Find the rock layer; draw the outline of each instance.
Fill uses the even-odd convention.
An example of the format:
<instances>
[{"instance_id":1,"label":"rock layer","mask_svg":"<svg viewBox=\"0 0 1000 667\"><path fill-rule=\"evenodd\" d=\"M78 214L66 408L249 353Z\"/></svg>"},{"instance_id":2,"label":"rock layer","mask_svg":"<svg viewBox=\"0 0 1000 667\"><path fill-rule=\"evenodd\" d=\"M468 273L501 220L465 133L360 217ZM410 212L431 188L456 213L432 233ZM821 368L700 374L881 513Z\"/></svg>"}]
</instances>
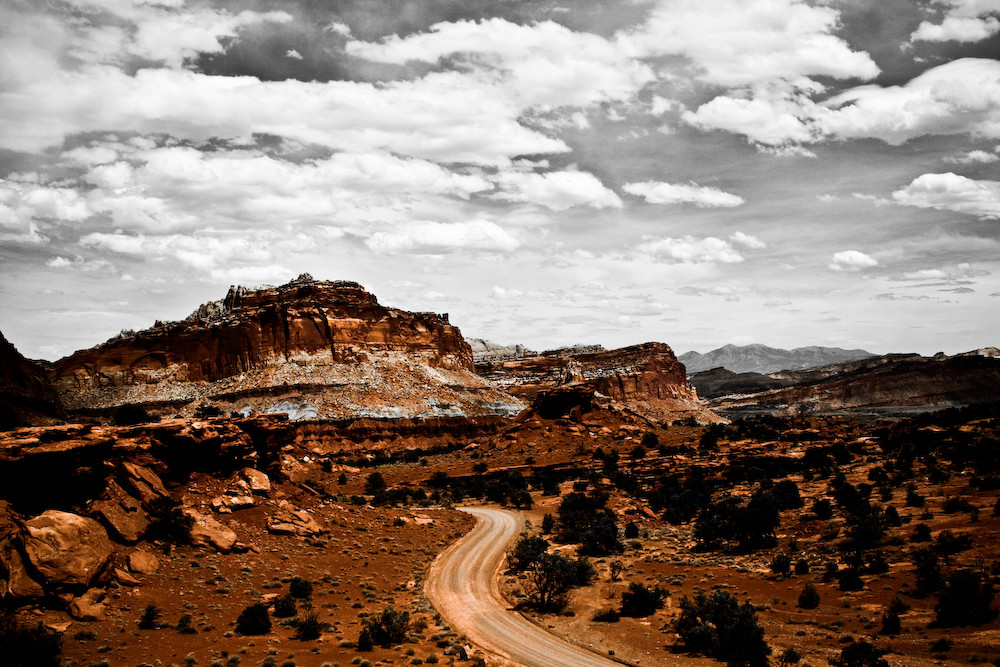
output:
<instances>
[{"instance_id":1,"label":"rock layer","mask_svg":"<svg viewBox=\"0 0 1000 667\"><path fill-rule=\"evenodd\" d=\"M100 346L79 352L54 364L52 383L62 404L70 410L109 411L133 403L176 416L190 416L198 410L289 413L293 418L406 417L506 414L518 411L524 406L490 386L474 373L472 350L445 314L413 313L385 307L357 283L314 281L306 275L285 285L258 289L232 288L224 300L203 305L184 321L158 324L142 332L126 332Z\"/></svg>"},{"instance_id":2,"label":"rock layer","mask_svg":"<svg viewBox=\"0 0 1000 667\"><path fill-rule=\"evenodd\" d=\"M564 386L579 385L610 399L621 406L658 421L673 421L691 417L707 423L720 420L702 405L687 378L685 368L677 359L668 345L661 343L646 343L624 348L560 356L549 355L481 364L478 370L490 381L514 394L532 400L540 393Z\"/></svg>"}]
</instances>

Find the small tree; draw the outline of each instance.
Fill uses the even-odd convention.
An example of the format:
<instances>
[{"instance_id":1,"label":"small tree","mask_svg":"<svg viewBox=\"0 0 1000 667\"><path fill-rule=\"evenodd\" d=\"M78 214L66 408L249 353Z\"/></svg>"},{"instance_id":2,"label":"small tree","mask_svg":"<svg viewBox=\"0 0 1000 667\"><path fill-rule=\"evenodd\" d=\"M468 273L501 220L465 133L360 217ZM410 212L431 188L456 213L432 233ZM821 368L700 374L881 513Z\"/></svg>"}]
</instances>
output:
<instances>
[{"instance_id":1,"label":"small tree","mask_svg":"<svg viewBox=\"0 0 1000 667\"><path fill-rule=\"evenodd\" d=\"M620 560L616 559L611 561L609 565L609 572L610 580L614 582L619 580L622 572L624 568L624 563Z\"/></svg>"},{"instance_id":2,"label":"small tree","mask_svg":"<svg viewBox=\"0 0 1000 667\"><path fill-rule=\"evenodd\" d=\"M770 563L770 568L772 572L786 579L791 573L791 558L786 554L776 554Z\"/></svg>"},{"instance_id":3,"label":"small tree","mask_svg":"<svg viewBox=\"0 0 1000 667\"><path fill-rule=\"evenodd\" d=\"M689 651L702 652L733 667L765 667L769 664L767 658L772 651L765 641L763 629L758 625L755 608L748 602L740 603L730 592L720 590L707 597L704 592L698 592L694 600L684 597L680 604L681 614L673 621L673 627Z\"/></svg>"},{"instance_id":4,"label":"small tree","mask_svg":"<svg viewBox=\"0 0 1000 667\"><path fill-rule=\"evenodd\" d=\"M894 611L889 611L882 616L882 624L879 633L885 635L893 636L898 635L901 631L901 623L899 614Z\"/></svg>"},{"instance_id":5,"label":"small tree","mask_svg":"<svg viewBox=\"0 0 1000 667\"><path fill-rule=\"evenodd\" d=\"M380 614L371 616L365 620L358 643L360 651L363 642L385 646L402 643L405 639L410 626L410 616L408 612L399 612L389 605Z\"/></svg>"},{"instance_id":6,"label":"small tree","mask_svg":"<svg viewBox=\"0 0 1000 667\"><path fill-rule=\"evenodd\" d=\"M158 607L152 604L148 604L144 609L138 622L139 629L154 629L158 627L158 621L162 613Z\"/></svg>"},{"instance_id":7,"label":"small tree","mask_svg":"<svg viewBox=\"0 0 1000 667\"><path fill-rule=\"evenodd\" d=\"M372 472L367 476L364 489L366 495L377 495L381 492L385 491L387 487L386 483L381 473L377 472Z\"/></svg>"},{"instance_id":8,"label":"small tree","mask_svg":"<svg viewBox=\"0 0 1000 667\"><path fill-rule=\"evenodd\" d=\"M939 600L935 608L937 626L947 626L980 625L995 618L998 613L991 606L995 593L992 584L978 573L963 569L951 574L939 595Z\"/></svg>"},{"instance_id":9,"label":"small tree","mask_svg":"<svg viewBox=\"0 0 1000 667\"><path fill-rule=\"evenodd\" d=\"M541 526L542 534L551 534L555 526L555 518L551 513L546 513L543 517Z\"/></svg>"},{"instance_id":10,"label":"small tree","mask_svg":"<svg viewBox=\"0 0 1000 667\"><path fill-rule=\"evenodd\" d=\"M298 576L294 576L289 583L289 595L295 598L305 599L311 597L313 589L312 584L307 580Z\"/></svg>"}]
</instances>

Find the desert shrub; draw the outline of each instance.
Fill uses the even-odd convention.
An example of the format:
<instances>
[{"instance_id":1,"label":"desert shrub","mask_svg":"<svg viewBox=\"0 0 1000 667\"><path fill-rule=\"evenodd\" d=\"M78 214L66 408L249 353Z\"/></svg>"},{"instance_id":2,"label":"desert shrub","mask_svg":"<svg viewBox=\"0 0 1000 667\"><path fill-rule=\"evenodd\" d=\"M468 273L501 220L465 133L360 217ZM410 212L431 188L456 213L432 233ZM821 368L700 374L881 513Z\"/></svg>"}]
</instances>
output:
<instances>
[{"instance_id":1,"label":"desert shrub","mask_svg":"<svg viewBox=\"0 0 1000 667\"><path fill-rule=\"evenodd\" d=\"M576 587L581 587L586 586L593 582L597 577L597 570L588 558L582 554L572 561L573 571L573 580L572 585Z\"/></svg>"},{"instance_id":2,"label":"desert shrub","mask_svg":"<svg viewBox=\"0 0 1000 667\"><path fill-rule=\"evenodd\" d=\"M648 452L646 447L640 444L631 449L629 454L631 458L635 460L639 460L645 458Z\"/></svg>"},{"instance_id":3,"label":"desert shrub","mask_svg":"<svg viewBox=\"0 0 1000 667\"><path fill-rule=\"evenodd\" d=\"M943 582L938 555L929 549L920 549L913 552L912 559L915 568L916 590L917 594L927 594L938 590Z\"/></svg>"},{"instance_id":4,"label":"desert shrub","mask_svg":"<svg viewBox=\"0 0 1000 667\"><path fill-rule=\"evenodd\" d=\"M271 629L271 621L269 615L267 606L262 603L256 603L250 605L242 610L237 619L235 629L236 633L243 635L261 635L269 633Z\"/></svg>"},{"instance_id":5,"label":"desert shrub","mask_svg":"<svg viewBox=\"0 0 1000 667\"><path fill-rule=\"evenodd\" d=\"M295 638L301 640L315 640L320 638L323 629L323 625L319 620L317 612L313 611L307 611L296 627Z\"/></svg>"},{"instance_id":6,"label":"desert shrub","mask_svg":"<svg viewBox=\"0 0 1000 667\"><path fill-rule=\"evenodd\" d=\"M829 561L825 564L822 579L825 583L831 581L838 577L839 570L837 564L831 561Z\"/></svg>"},{"instance_id":7,"label":"desert shrub","mask_svg":"<svg viewBox=\"0 0 1000 667\"><path fill-rule=\"evenodd\" d=\"M368 617L364 622L361 635L358 642L358 650L372 650L362 648L362 640L366 638L368 644L374 644L385 646L402 643L405 639L410 627L410 616L408 612L399 612L389 605L379 614Z\"/></svg>"},{"instance_id":8,"label":"desert shrub","mask_svg":"<svg viewBox=\"0 0 1000 667\"><path fill-rule=\"evenodd\" d=\"M903 614L910 610L910 605L904 601L897 595L890 602L888 606L888 610L890 613Z\"/></svg>"},{"instance_id":9,"label":"desert shrub","mask_svg":"<svg viewBox=\"0 0 1000 667\"><path fill-rule=\"evenodd\" d=\"M782 480L773 486L772 493L779 508L783 510L800 508L804 506L804 502L801 497L799 489L796 483L791 480Z\"/></svg>"},{"instance_id":10,"label":"desert shrub","mask_svg":"<svg viewBox=\"0 0 1000 667\"><path fill-rule=\"evenodd\" d=\"M970 512L974 507L964 498L956 496L948 497L943 506L943 512L950 514L961 512Z\"/></svg>"},{"instance_id":11,"label":"desert shrub","mask_svg":"<svg viewBox=\"0 0 1000 667\"><path fill-rule=\"evenodd\" d=\"M169 496L162 496L153 499L147 506L151 522L147 531L147 538L152 539L163 539L169 542L180 544L188 542L190 538L190 531L194 523L194 519L182 511L180 503Z\"/></svg>"},{"instance_id":12,"label":"desert shrub","mask_svg":"<svg viewBox=\"0 0 1000 667\"><path fill-rule=\"evenodd\" d=\"M964 569L951 574L939 594L939 599L935 609L936 616L935 623L940 626L980 625L995 618L997 614L991 607L995 592L991 582L983 578L979 573Z\"/></svg>"},{"instance_id":13,"label":"desert shrub","mask_svg":"<svg viewBox=\"0 0 1000 667\"><path fill-rule=\"evenodd\" d=\"M526 570L525 588L529 595L535 608L542 611L547 610L558 611L566 605L565 592L575 584L577 574L573 562L563 556L556 554L542 553Z\"/></svg>"},{"instance_id":14,"label":"desert shrub","mask_svg":"<svg viewBox=\"0 0 1000 667\"><path fill-rule=\"evenodd\" d=\"M901 631L901 624L899 615L896 612L890 611L882 616L882 624L879 632L880 634L893 636L898 635Z\"/></svg>"},{"instance_id":15,"label":"desert shrub","mask_svg":"<svg viewBox=\"0 0 1000 667\"><path fill-rule=\"evenodd\" d=\"M543 517L542 521L541 528L543 534L550 534L553 530L555 526L555 518L551 513L546 513Z\"/></svg>"},{"instance_id":16,"label":"desert shrub","mask_svg":"<svg viewBox=\"0 0 1000 667\"><path fill-rule=\"evenodd\" d=\"M649 449L659 448L659 440L658 435L654 432L645 432L641 440L641 445Z\"/></svg>"},{"instance_id":17,"label":"desert shrub","mask_svg":"<svg viewBox=\"0 0 1000 667\"><path fill-rule=\"evenodd\" d=\"M971 536L967 533L962 533L956 534L949 530L942 530L935 539L933 547L934 551L945 559L946 564L950 562L951 556L971 548L973 540Z\"/></svg>"},{"instance_id":18,"label":"desert shrub","mask_svg":"<svg viewBox=\"0 0 1000 667\"><path fill-rule=\"evenodd\" d=\"M0 664L4 667L59 667L62 650L62 639L59 634L47 629L40 623L34 627L21 625L12 614L0 608Z\"/></svg>"},{"instance_id":19,"label":"desert shrub","mask_svg":"<svg viewBox=\"0 0 1000 667\"><path fill-rule=\"evenodd\" d=\"M793 647L790 647L782 652L779 663L780 667L787 667L790 665L797 664L801 659L801 653Z\"/></svg>"},{"instance_id":20,"label":"desert shrub","mask_svg":"<svg viewBox=\"0 0 1000 667\"><path fill-rule=\"evenodd\" d=\"M864 641L850 643L842 649L840 656L829 660L831 667L889 667L889 662L882 657L886 652Z\"/></svg>"},{"instance_id":21,"label":"desert shrub","mask_svg":"<svg viewBox=\"0 0 1000 667\"><path fill-rule=\"evenodd\" d=\"M197 634L197 630L191 624L193 619L191 614L183 614L178 621L176 627L177 632L181 634Z\"/></svg>"},{"instance_id":22,"label":"desert shrub","mask_svg":"<svg viewBox=\"0 0 1000 667\"><path fill-rule=\"evenodd\" d=\"M295 599L290 595L284 595L274 600L274 616L277 618L288 618L296 616L297 610Z\"/></svg>"},{"instance_id":23,"label":"desert shrub","mask_svg":"<svg viewBox=\"0 0 1000 667\"><path fill-rule=\"evenodd\" d=\"M622 593L621 604L621 615L632 617L645 617L664 607L665 598L670 594L660 587L650 588L640 583L632 582L629 586L628 590Z\"/></svg>"},{"instance_id":24,"label":"desert shrub","mask_svg":"<svg viewBox=\"0 0 1000 667\"><path fill-rule=\"evenodd\" d=\"M812 506L812 511L815 516L820 519L827 520L833 516L833 504L829 499L823 498L815 500Z\"/></svg>"},{"instance_id":25,"label":"desert shrub","mask_svg":"<svg viewBox=\"0 0 1000 667\"><path fill-rule=\"evenodd\" d=\"M731 666L764 667L768 664L767 656L771 655L771 649L764 640L764 632L758 623L755 610L749 602L741 604L729 591L714 591L710 597L699 591L694 600L684 597L680 603L680 613L673 623L673 627L688 651L704 653Z\"/></svg>"},{"instance_id":26,"label":"desert shrub","mask_svg":"<svg viewBox=\"0 0 1000 667\"><path fill-rule=\"evenodd\" d=\"M929 525L925 523L919 523L914 526L914 529L910 537L910 542L924 542L931 541L932 535Z\"/></svg>"},{"instance_id":27,"label":"desert shrub","mask_svg":"<svg viewBox=\"0 0 1000 667\"><path fill-rule=\"evenodd\" d=\"M584 553L594 555L605 555L610 553L621 552L624 548L618 536L618 528L614 513L605 508L608 498L607 493L594 493L588 494L573 492L563 498L557 511L558 518L557 529L561 540L568 543L579 543Z\"/></svg>"},{"instance_id":28,"label":"desert shrub","mask_svg":"<svg viewBox=\"0 0 1000 667\"><path fill-rule=\"evenodd\" d=\"M624 564L621 560L612 560L609 564L609 576L611 581L618 581L622 572L624 568Z\"/></svg>"},{"instance_id":29,"label":"desert shrub","mask_svg":"<svg viewBox=\"0 0 1000 667\"><path fill-rule=\"evenodd\" d=\"M294 576L289 583L289 595L295 598L305 599L311 597L313 590L312 584L307 580L298 576Z\"/></svg>"},{"instance_id":30,"label":"desert shrub","mask_svg":"<svg viewBox=\"0 0 1000 667\"><path fill-rule=\"evenodd\" d=\"M599 622L613 623L620 621L620 613L615 609L612 608L608 609L603 609L595 611L592 617L592 621Z\"/></svg>"},{"instance_id":31,"label":"desert shrub","mask_svg":"<svg viewBox=\"0 0 1000 667\"><path fill-rule=\"evenodd\" d=\"M905 502L907 507L923 507L925 503L925 498L917 492L916 487L911 485L907 491Z\"/></svg>"},{"instance_id":32,"label":"desert shrub","mask_svg":"<svg viewBox=\"0 0 1000 667\"><path fill-rule=\"evenodd\" d=\"M639 536L639 529L637 525L633 522L629 522L624 529L623 534L626 539L637 539Z\"/></svg>"},{"instance_id":33,"label":"desert shrub","mask_svg":"<svg viewBox=\"0 0 1000 667\"><path fill-rule=\"evenodd\" d=\"M770 568L772 572L784 578L788 577L791 572L791 558L786 554L781 553L774 556L770 563Z\"/></svg>"},{"instance_id":34,"label":"desert shrub","mask_svg":"<svg viewBox=\"0 0 1000 667\"><path fill-rule=\"evenodd\" d=\"M857 568L853 567L848 567L838 573L838 586L840 591L857 591L863 589L863 581Z\"/></svg>"},{"instance_id":35,"label":"desert shrub","mask_svg":"<svg viewBox=\"0 0 1000 667\"><path fill-rule=\"evenodd\" d=\"M794 571L796 575L804 575L808 574L810 570L809 561L805 558L799 558L796 562L794 567Z\"/></svg>"},{"instance_id":36,"label":"desert shrub","mask_svg":"<svg viewBox=\"0 0 1000 667\"><path fill-rule=\"evenodd\" d=\"M145 606L138 622L138 627L141 629L154 629L158 626L158 621L162 613L158 607L152 604Z\"/></svg>"},{"instance_id":37,"label":"desert shrub","mask_svg":"<svg viewBox=\"0 0 1000 667\"><path fill-rule=\"evenodd\" d=\"M817 608L820 602L820 595L815 585L810 582L805 584L798 597L798 607L805 609L813 609Z\"/></svg>"}]
</instances>

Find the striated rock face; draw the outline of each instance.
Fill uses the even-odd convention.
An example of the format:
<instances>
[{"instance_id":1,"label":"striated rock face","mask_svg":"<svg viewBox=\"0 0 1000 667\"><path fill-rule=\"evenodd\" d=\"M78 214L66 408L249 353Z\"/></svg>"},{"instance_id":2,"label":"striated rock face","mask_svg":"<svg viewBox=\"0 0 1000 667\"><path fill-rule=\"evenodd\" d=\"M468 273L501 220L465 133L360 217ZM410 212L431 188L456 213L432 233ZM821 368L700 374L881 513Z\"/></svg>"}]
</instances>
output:
<instances>
[{"instance_id":1,"label":"striated rock face","mask_svg":"<svg viewBox=\"0 0 1000 667\"><path fill-rule=\"evenodd\" d=\"M904 413L963 406L1000 400L1000 360L988 354L967 353L953 356L922 357L918 355L890 355L803 371L775 373L769 377L792 384L786 387L741 395L723 396L712 401L712 407L731 415L761 413L786 414L845 412Z\"/></svg>"},{"instance_id":2,"label":"striated rock face","mask_svg":"<svg viewBox=\"0 0 1000 667\"><path fill-rule=\"evenodd\" d=\"M321 282L305 276L280 287L232 288L224 300L203 305L187 319L121 335L96 348L81 351L56 363L51 380L62 404L68 409L108 411L124 405L137 404L178 416L189 416L205 404L224 412L286 412L294 419L322 419L360 416L387 417L452 416L513 413L524 407L482 381L474 372L472 350L446 315L408 312L381 306L375 297L353 282Z\"/></svg>"},{"instance_id":3,"label":"striated rock face","mask_svg":"<svg viewBox=\"0 0 1000 667\"><path fill-rule=\"evenodd\" d=\"M684 366L676 358L668 345L660 343L647 343L620 349L559 356L554 355L508 360L480 365L479 370L489 380L516 395L533 400L539 393L563 386L581 385L639 414L660 421L670 421L692 417L704 422L720 421L718 417L703 407L687 379Z\"/></svg>"}]
</instances>

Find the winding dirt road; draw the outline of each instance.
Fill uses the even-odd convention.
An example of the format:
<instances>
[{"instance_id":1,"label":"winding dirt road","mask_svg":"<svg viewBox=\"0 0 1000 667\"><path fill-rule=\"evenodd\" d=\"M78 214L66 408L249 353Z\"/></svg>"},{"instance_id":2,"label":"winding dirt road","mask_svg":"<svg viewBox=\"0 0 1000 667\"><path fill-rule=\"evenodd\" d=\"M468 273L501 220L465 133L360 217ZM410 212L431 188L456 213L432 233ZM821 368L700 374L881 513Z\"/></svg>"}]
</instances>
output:
<instances>
[{"instance_id":1,"label":"winding dirt road","mask_svg":"<svg viewBox=\"0 0 1000 667\"><path fill-rule=\"evenodd\" d=\"M478 507L461 509L477 518L478 522L472 531L441 554L433 564L425 586L425 593L453 629L466 635L470 641L487 650L509 664L531 667L621 667L618 663L564 641L536 626L516 612L511 610L499 591L498 577L506 549L520 532L521 519L515 512Z\"/></svg>"}]
</instances>

